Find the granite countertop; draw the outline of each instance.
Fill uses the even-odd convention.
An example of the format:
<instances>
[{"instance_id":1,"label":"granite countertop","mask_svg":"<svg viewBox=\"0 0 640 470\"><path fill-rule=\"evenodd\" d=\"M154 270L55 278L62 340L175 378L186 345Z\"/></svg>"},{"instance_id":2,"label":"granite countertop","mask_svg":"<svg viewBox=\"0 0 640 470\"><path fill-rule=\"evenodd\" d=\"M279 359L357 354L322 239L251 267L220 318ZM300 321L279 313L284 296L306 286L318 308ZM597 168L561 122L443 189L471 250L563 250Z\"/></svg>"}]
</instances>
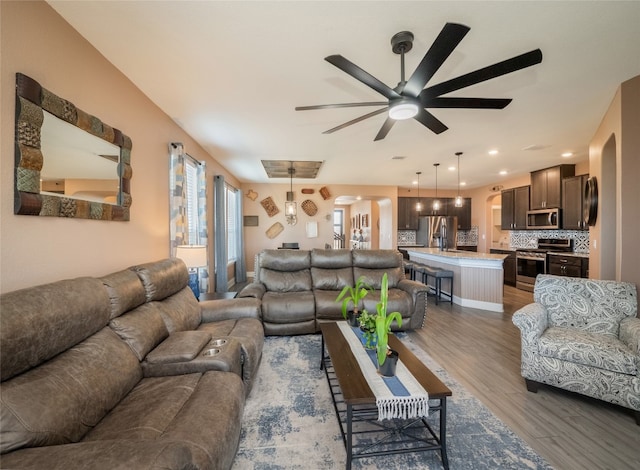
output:
<instances>
[{"instance_id":1,"label":"granite countertop","mask_svg":"<svg viewBox=\"0 0 640 470\"><path fill-rule=\"evenodd\" d=\"M438 248L417 248L412 251L418 254L427 254L435 256L440 256L445 258L458 259L481 260L489 260L493 261L498 260L503 260L509 255L501 254L480 253L462 250L441 250Z\"/></svg>"}]
</instances>

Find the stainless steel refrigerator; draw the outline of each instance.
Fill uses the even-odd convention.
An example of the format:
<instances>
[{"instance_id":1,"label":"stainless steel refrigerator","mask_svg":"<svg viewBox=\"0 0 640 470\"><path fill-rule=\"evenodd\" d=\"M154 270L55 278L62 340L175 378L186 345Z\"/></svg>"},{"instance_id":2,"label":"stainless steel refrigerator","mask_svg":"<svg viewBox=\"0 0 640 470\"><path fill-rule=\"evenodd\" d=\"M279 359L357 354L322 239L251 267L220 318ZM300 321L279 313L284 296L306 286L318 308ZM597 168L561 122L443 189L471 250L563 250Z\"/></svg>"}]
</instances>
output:
<instances>
[{"instance_id":1,"label":"stainless steel refrigerator","mask_svg":"<svg viewBox=\"0 0 640 470\"><path fill-rule=\"evenodd\" d=\"M416 235L416 243L425 247L447 249L456 249L457 229L457 216L421 216L419 219L419 226Z\"/></svg>"}]
</instances>

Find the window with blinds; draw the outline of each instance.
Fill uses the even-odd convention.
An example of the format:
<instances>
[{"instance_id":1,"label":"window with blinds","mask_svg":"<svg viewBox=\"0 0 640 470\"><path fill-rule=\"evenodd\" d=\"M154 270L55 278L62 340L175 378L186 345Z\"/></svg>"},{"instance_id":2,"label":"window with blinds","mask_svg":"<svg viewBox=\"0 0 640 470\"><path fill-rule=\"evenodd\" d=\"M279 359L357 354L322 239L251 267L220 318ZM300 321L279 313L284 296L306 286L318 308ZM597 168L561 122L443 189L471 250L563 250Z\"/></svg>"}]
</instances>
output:
<instances>
[{"instance_id":1,"label":"window with blinds","mask_svg":"<svg viewBox=\"0 0 640 470\"><path fill-rule=\"evenodd\" d=\"M189 244L198 244L198 238L199 227L198 208L198 183L196 163L190 159L185 159L185 177L186 209L186 222L188 234L188 239L185 241Z\"/></svg>"},{"instance_id":2,"label":"window with blinds","mask_svg":"<svg viewBox=\"0 0 640 470\"><path fill-rule=\"evenodd\" d=\"M238 190L229 185L225 185L225 198L227 229L227 262L235 262L237 258L237 239L240 231L238 216L237 218Z\"/></svg>"}]
</instances>

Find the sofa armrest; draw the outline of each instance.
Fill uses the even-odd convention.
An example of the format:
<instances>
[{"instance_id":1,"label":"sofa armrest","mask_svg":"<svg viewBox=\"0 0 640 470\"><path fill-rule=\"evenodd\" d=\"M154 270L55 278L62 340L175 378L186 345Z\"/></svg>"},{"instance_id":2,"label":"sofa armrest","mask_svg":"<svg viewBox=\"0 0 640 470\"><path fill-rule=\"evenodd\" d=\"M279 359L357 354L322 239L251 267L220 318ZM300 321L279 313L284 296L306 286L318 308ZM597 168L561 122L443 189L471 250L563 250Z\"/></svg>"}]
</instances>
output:
<instances>
[{"instance_id":1,"label":"sofa armrest","mask_svg":"<svg viewBox=\"0 0 640 470\"><path fill-rule=\"evenodd\" d=\"M620 322L619 338L631 351L640 356L640 318L634 317L627 317Z\"/></svg>"},{"instance_id":2,"label":"sofa armrest","mask_svg":"<svg viewBox=\"0 0 640 470\"><path fill-rule=\"evenodd\" d=\"M522 347L535 345L542 334L548 328L547 313L546 307L539 303L532 303L523 307L514 313L512 319L513 323L521 330Z\"/></svg>"},{"instance_id":3,"label":"sofa armrest","mask_svg":"<svg viewBox=\"0 0 640 470\"><path fill-rule=\"evenodd\" d=\"M406 279L401 279L395 287L409 294L412 300L414 310L411 313L411 319L408 325L403 325L404 330L414 329L413 330L422 328L426 316L427 302L428 286L420 282Z\"/></svg>"},{"instance_id":4,"label":"sofa armrest","mask_svg":"<svg viewBox=\"0 0 640 470\"><path fill-rule=\"evenodd\" d=\"M224 299L204 301L200 302L201 314L201 323L206 323L231 319L248 318L252 318L261 319L261 301L257 298L246 298Z\"/></svg>"},{"instance_id":5,"label":"sofa armrest","mask_svg":"<svg viewBox=\"0 0 640 470\"><path fill-rule=\"evenodd\" d=\"M238 294L237 298L244 298L249 297L258 299L262 299L263 296L266 291L266 288L264 284L260 282L252 282L243 288Z\"/></svg>"},{"instance_id":6,"label":"sofa armrest","mask_svg":"<svg viewBox=\"0 0 640 470\"><path fill-rule=\"evenodd\" d=\"M89 468L98 469L122 469L143 468L148 470L189 469L193 468L193 459L191 451L186 444L174 441L158 439L159 440L111 440L89 441L70 444L27 448L1 455L3 468L45 468L49 470L77 470Z\"/></svg>"},{"instance_id":7,"label":"sofa armrest","mask_svg":"<svg viewBox=\"0 0 640 470\"><path fill-rule=\"evenodd\" d=\"M410 294L415 303L418 294L422 292L428 292L428 286L420 282L412 280L404 279L399 281L396 287Z\"/></svg>"}]
</instances>

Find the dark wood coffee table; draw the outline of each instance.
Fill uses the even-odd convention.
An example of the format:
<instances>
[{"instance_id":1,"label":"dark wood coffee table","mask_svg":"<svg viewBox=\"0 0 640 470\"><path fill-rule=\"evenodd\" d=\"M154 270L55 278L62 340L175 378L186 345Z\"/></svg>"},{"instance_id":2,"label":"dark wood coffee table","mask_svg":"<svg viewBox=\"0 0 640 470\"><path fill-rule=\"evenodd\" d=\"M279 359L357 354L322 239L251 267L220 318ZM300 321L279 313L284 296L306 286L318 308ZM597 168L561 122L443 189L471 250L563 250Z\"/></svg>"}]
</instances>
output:
<instances>
[{"instance_id":1,"label":"dark wood coffee table","mask_svg":"<svg viewBox=\"0 0 640 470\"><path fill-rule=\"evenodd\" d=\"M377 420L378 414L375 397L362 373L348 343L335 322L320 325L322 336L321 367L325 370L347 454L346 469L351 469L351 459L410 452L439 451L445 469L449 469L446 451L446 399L453 394L396 336L390 334L388 346L399 352L400 359L428 393L430 405L430 417L435 412L439 412L439 425L436 432L425 418L405 420Z\"/></svg>"}]
</instances>

